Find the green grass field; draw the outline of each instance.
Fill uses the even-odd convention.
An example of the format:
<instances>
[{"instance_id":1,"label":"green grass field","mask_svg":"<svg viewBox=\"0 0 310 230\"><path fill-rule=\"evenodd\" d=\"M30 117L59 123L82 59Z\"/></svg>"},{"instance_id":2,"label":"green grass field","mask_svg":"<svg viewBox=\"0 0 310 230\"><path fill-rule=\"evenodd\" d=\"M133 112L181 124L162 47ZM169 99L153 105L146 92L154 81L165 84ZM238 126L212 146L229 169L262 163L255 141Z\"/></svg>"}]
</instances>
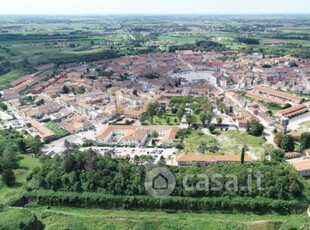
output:
<instances>
[{"instance_id":1,"label":"green grass field","mask_svg":"<svg viewBox=\"0 0 310 230\"><path fill-rule=\"evenodd\" d=\"M242 230L266 229L273 230L280 229L302 229L309 221L308 217L302 214L298 215L283 216L277 215L265 215L263 216L247 214L216 214L194 213L181 213L169 214L162 212L148 212L126 211L91 209L85 209L65 208L51 207L49 210L44 207L29 207L30 210L36 213L38 217L43 223L48 230L75 229L150 229L229 229L233 230L238 229Z\"/></svg>"},{"instance_id":2,"label":"green grass field","mask_svg":"<svg viewBox=\"0 0 310 230\"><path fill-rule=\"evenodd\" d=\"M40 164L39 159L28 155L19 155L20 159L19 166L20 164L20 168L14 171L16 178L16 185L13 187L5 187L7 186L0 187L0 204L4 204L19 197L22 193L23 190L22 185L26 182L26 178L31 172L35 167L40 167Z\"/></svg>"}]
</instances>

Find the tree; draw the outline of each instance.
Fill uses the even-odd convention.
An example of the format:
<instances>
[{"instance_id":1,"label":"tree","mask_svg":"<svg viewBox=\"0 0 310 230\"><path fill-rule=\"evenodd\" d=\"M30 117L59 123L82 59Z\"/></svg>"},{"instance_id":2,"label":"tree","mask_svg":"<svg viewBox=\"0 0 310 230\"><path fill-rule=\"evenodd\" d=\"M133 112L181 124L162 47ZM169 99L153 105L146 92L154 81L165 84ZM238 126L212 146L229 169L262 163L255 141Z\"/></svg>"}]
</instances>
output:
<instances>
[{"instance_id":1,"label":"tree","mask_svg":"<svg viewBox=\"0 0 310 230\"><path fill-rule=\"evenodd\" d=\"M16 180L16 178L14 174L13 170L9 169L5 169L2 173L2 180L5 185L9 186L9 187L14 185Z\"/></svg>"},{"instance_id":2,"label":"tree","mask_svg":"<svg viewBox=\"0 0 310 230\"><path fill-rule=\"evenodd\" d=\"M136 166L137 165L138 165L140 161L140 159L138 155L135 155L133 160Z\"/></svg>"},{"instance_id":3,"label":"tree","mask_svg":"<svg viewBox=\"0 0 310 230\"><path fill-rule=\"evenodd\" d=\"M135 96L138 96L138 92L135 88L132 93L134 97Z\"/></svg>"},{"instance_id":4,"label":"tree","mask_svg":"<svg viewBox=\"0 0 310 230\"><path fill-rule=\"evenodd\" d=\"M247 149L247 146L244 145L242 148L241 155L241 164L244 164L245 157L245 153Z\"/></svg>"},{"instance_id":5,"label":"tree","mask_svg":"<svg viewBox=\"0 0 310 230\"><path fill-rule=\"evenodd\" d=\"M282 149L276 149L272 150L272 151L270 155L272 159L273 160L278 161L282 161L282 160L284 157L284 150Z\"/></svg>"},{"instance_id":6,"label":"tree","mask_svg":"<svg viewBox=\"0 0 310 230\"><path fill-rule=\"evenodd\" d=\"M300 145L301 150L304 150L310 148L310 132L306 132L301 134Z\"/></svg>"},{"instance_id":7,"label":"tree","mask_svg":"<svg viewBox=\"0 0 310 230\"><path fill-rule=\"evenodd\" d=\"M149 117L152 117L156 115L156 112L159 106L160 106L158 102L156 102L148 104L147 109L147 111L146 111Z\"/></svg>"},{"instance_id":8,"label":"tree","mask_svg":"<svg viewBox=\"0 0 310 230\"><path fill-rule=\"evenodd\" d=\"M0 109L4 111L6 111L8 108L6 104L4 104L1 100L0 102Z\"/></svg>"},{"instance_id":9,"label":"tree","mask_svg":"<svg viewBox=\"0 0 310 230\"><path fill-rule=\"evenodd\" d=\"M84 94L86 91L84 86L79 86L78 88L74 89L74 93L77 94Z\"/></svg>"},{"instance_id":10,"label":"tree","mask_svg":"<svg viewBox=\"0 0 310 230\"><path fill-rule=\"evenodd\" d=\"M281 147L281 143L283 138L283 134L280 132L279 132L275 134L274 137L274 143L279 147Z\"/></svg>"},{"instance_id":11,"label":"tree","mask_svg":"<svg viewBox=\"0 0 310 230\"><path fill-rule=\"evenodd\" d=\"M211 125L210 124L212 120L212 114L213 113L209 112L205 115L207 115L207 120L206 118L207 125Z\"/></svg>"},{"instance_id":12,"label":"tree","mask_svg":"<svg viewBox=\"0 0 310 230\"><path fill-rule=\"evenodd\" d=\"M205 112L201 112L200 115L200 119L203 125L204 127L207 119L207 114Z\"/></svg>"},{"instance_id":13,"label":"tree","mask_svg":"<svg viewBox=\"0 0 310 230\"><path fill-rule=\"evenodd\" d=\"M289 135L284 135L281 143L281 148L286 152L290 152L294 151L295 146L294 145L294 140L293 136Z\"/></svg>"},{"instance_id":14,"label":"tree","mask_svg":"<svg viewBox=\"0 0 310 230\"><path fill-rule=\"evenodd\" d=\"M246 126L247 133L253 136L261 136L264 130L264 126L257 121L255 120L251 120L251 121L247 123L247 128Z\"/></svg>"},{"instance_id":15,"label":"tree","mask_svg":"<svg viewBox=\"0 0 310 230\"><path fill-rule=\"evenodd\" d=\"M152 138L158 138L159 137L159 133L157 131L153 131L151 135Z\"/></svg>"},{"instance_id":16,"label":"tree","mask_svg":"<svg viewBox=\"0 0 310 230\"><path fill-rule=\"evenodd\" d=\"M216 121L217 119L217 124L220 125L222 124L223 120L224 119L220 116L217 116Z\"/></svg>"},{"instance_id":17,"label":"tree","mask_svg":"<svg viewBox=\"0 0 310 230\"><path fill-rule=\"evenodd\" d=\"M226 107L225 103L221 102L220 104L219 102L218 109L219 111L224 112Z\"/></svg>"},{"instance_id":18,"label":"tree","mask_svg":"<svg viewBox=\"0 0 310 230\"><path fill-rule=\"evenodd\" d=\"M292 107L292 105L288 103L286 103L283 107L283 109L286 109Z\"/></svg>"},{"instance_id":19,"label":"tree","mask_svg":"<svg viewBox=\"0 0 310 230\"><path fill-rule=\"evenodd\" d=\"M184 114L184 109L178 109L177 113L176 114L177 117L181 120Z\"/></svg>"},{"instance_id":20,"label":"tree","mask_svg":"<svg viewBox=\"0 0 310 230\"><path fill-rule=\"evenodd\" d=\"M210 124L208 128L211 133L213 133L214 132L216 128L214 124Z\"/></svg>"},{"instance_id":21,"label":"tree","mask_svg":"<svg viewBox=\"0 0 310 230\"><path fill-rule=\"evenodd\" d=\"M194 120L194 116L190 115L187 115L186 117L186 121L189 126L191 126L191 124L195 122Z\"/></svg>"},{"instance_id":22,"label":"tree","mask_svg":"<svg viewBox=\"0 0 310 230\"><path fill-rule=\"evenodd\" d=\"M169 126L170 122L170 117L166 117L166 122Z\"/></svg>"},{"instance_id":23,"label":"tree","mask_svg":"<svg viewBox=\"0 0 310 230\"><path fill-rule=\"evenodd\" d=\"M63 94L67 94L71 91L69 89L65 84L62 88L62 92Z\"/></svg>"},{"instance_id":24,"label":"tree","mask_svg":"<svg viewBox=\"0 0 310 230\"><path fill-rule=\"evenodd\" d=\"M205 141L201 141L198 147L198 151L203 154L206 153L204 152L208 150L207 143Z\"/></svg>"},{"instance_id":25,"label":"tree","mask_svg":"<svg viewBox=\"0 0 310 230\"><path fill-rule=\"evenodd\" d=\"M158 165L161 166L165 166L166 164L166 160L163 156L162 154L159 161L158 160Z\"/></svg>"},{"instance_id":26,"label":"tree","mask_svg":"<svg viewBox=\"0 0 310 230\"><path fill-rule=\"evenodd\" d=\"M14 148L11 146L6 146L2 153L2 167L5 169L14 169L18 167L17 160L16 152Z\"/></svg>"}]
</instances>

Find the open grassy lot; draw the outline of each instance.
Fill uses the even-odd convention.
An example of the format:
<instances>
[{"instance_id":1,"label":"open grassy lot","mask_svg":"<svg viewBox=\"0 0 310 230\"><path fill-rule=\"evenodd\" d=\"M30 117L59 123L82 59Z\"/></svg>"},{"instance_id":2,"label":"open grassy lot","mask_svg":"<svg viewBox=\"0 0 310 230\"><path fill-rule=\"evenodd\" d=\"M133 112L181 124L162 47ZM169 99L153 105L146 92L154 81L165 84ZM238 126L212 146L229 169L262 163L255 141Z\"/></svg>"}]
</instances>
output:
<instances>
[{"instance_id":1,"label":"open grassy lot","mask_svg":"<svg viewBox=\"0 0 310 230\"><path fill-rule=\"evenodd\" d=\"M202 154L200 153L199 153L198 148L201 142L206 142L207 144L207 146L209 146L213 144L218 144L218 143L217 139L209 135L203 133L203 131L199 130L195 131L193 131L189 136L184 139L185 148L182 151L183 153L188 154Z\"/></svg>"},{"instance_id":2,"label":"open grassy lot","mask_svg":"<svg viewBox=\"0 0 310 230\"><path fill-rule=\"evenodd\" d=\"M29 207L30 210L36 213L38 217L45 225L46 229L52 230L71 229L232 229L248 229L252 230L257 229L268 229L273 230L280 229L303 229L309 221L308 217L302 214L298 215L283 216L277 215L265 215L263 216L247 214L219 214L185 213L168 214L163 212L148 212L126 211L105 210L93 209L86 209L64 208L52 207L48 210L44 207Z\"/></svg>"},{"instance_id":3,"label":"open grassy lot","mask_svg":"<svg viewBox=\"0 0 310 230\"><path fill-rule=\"evenodd\" d=\"M29 155L19 155L20 160L19 162L20 168L14 171L16 178L16 185L13 187L0 186L0 204L4 204L20 196L23 190L22 185L26 182L26 178L31 172L35 167L40 167L40 163L38 159Z\"/></svg>"},{"instance_id":4,"label":"open grassy lot","mask_svg":"<svg viewBox=\"0 0 310 230\"><path fill-rule=\"evenodd\" d=\"M248 152L253 154L259 157L260 156L265 152L264 147L265 140L261 137L255 137L248 134L244 132L236 131L228 131L226 132L222 132L220 135L216 136L217 139L220 144L220 150L219 152L224 154L227 155L233 155L240 154L243 145L247 146L249 150Z\"/></svg>"},{"instance_id":5,"label":"open grassy lot","mask_svg":"<svg viewBox=\"0 0 310 230\"><path fill-rule=\"evenodd\" d=\"M191 133L188 137L184 139L185 149L180 153L191 154L202 154L198 150L199 145L202 141L206 142L208 147L215 145L220 149L215 153L205 153L207 154L211 154L234 155L239 155L243 146L246 145L248 148L248 153L252 153L258 157L262 155L265 151L264 146L265 142L262 137L256 137L246 134L248 133L237 131L226 131L228 132L215 131L213 136L204 133L198 130Z\"/></svg>"},{"instance_id":6,"label":"open grassy lot","mask_svg":"<svg viewBox=\"0 0 310 230\"><path fill-rule=\"evenodd\" d=\"M298 131L302 133L303 132L309 132L310 130L310 121L305 121L307 122L304 122L300 124L299 125Z\"/></svg>"}]
</instances>

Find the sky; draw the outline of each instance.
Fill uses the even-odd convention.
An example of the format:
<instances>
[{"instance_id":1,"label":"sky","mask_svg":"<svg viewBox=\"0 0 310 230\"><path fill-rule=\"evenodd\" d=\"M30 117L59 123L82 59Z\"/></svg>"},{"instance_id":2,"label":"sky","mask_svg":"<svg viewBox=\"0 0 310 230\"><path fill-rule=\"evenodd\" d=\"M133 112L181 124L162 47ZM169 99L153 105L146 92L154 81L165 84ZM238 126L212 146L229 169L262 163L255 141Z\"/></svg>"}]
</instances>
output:
<instances>
[{"instance_id":1,"label":"sky","mask_svg":"<svg viewBox=\"0 0 310 230\"><path fill-rule=\"evenodd\" d=\"M102 15L107 14L306 14L310 13L310 0L0 0L0 14L47 14L51 15L58 14L64 15L87 14L98 14Z\"/></svg>"}]
</instances>

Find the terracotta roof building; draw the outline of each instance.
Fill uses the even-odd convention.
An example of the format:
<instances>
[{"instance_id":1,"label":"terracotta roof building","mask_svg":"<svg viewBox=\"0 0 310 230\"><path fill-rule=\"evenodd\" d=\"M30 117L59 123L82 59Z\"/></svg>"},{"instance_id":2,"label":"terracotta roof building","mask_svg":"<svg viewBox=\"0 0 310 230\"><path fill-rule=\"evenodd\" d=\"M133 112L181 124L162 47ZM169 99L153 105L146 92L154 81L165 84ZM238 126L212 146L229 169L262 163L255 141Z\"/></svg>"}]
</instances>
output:
<instances>
[{"instance_id":1,"label":"terracotta roof building","mask_svg":"<svg viewBox=\"0 0 310 230\"><path fill-rule=\"evenodd\" d=\"M203 166L204 166L217 163L232 163L241 162L241 160L240 156L234 156L216 155L182 155L178 157L177 161L178 165L183 166L187 166L192 165L196 163L198 163ZM251 162L252 160L252 158L248 156L245 156L245 162Z\"/></svg>"},{"instance_id":2,"label":"terracotta roof building","mask_svg":"<svg viewBox=\"0 0 310 230\"><path fill-rule=\"evenodd\" d=\"M297 172L298 172L303 176L305 177L310 176L310 160L308 159L309 160L305 160L297 162L291 163L295 168Z\"/></svg>"},{"instance_id":3,"label":"terracotta roof building","mask_svg":"<svg viewBox=\"0 0 310 230\"><path fill-rule=\"evenodd\" d=\"M173 146L176 135L178 128L171 126L138 126L116 125L110 125L100 133L96 138L98 143L103 144L116 144L136 146L141 145L145 145L149 137L155 132L158 134L158 138L163 145L168 146Z\"/></svg>"}]
</instances>

